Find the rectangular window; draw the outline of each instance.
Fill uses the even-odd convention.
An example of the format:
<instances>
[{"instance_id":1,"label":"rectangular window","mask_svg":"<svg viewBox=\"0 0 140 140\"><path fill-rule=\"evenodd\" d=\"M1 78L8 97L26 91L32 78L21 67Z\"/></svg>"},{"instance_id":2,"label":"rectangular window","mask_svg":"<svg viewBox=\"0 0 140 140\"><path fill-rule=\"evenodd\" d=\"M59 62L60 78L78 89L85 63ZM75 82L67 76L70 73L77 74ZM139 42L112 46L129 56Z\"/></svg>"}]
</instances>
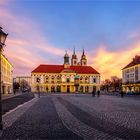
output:
<instances>
[{"instance_id":1,"label":"rectangular window","mask_svg":"<svg viewBox=\"0 0 140 140\"><path fill-rule=\"evenodd\" d=\"M138 67L135 67L135 81L138 81Z\"/></svg>"}]
</instances>

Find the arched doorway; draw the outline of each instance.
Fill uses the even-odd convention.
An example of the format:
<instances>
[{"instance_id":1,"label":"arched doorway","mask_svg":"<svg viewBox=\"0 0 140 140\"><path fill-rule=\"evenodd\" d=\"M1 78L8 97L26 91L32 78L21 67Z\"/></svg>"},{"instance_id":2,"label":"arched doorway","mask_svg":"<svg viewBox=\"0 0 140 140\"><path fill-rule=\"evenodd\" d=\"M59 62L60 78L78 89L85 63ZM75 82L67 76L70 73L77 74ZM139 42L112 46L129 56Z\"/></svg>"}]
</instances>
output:
<instances>
[{"instance_id":1,"label":"arched doorway","mask_svg":"<svg viewBox=\"0 0 140 140\"><path fill-rule=\"evenodd\" d=\"M53 86L51 86L51 92L55 92L55 87Z\"/></svg>"},{"instance_id":2,"label":"arched doorway","mask_svg":"<svg viewBox=\"0 0 140 140\"><path fill-rule=\"evenodd\" d=\"M89 92L89 87L87 85L85 88L85 92Z\"/></svg>"},{"instance_id":3,"label":"arched doorway","mask_svg":"<svg viewBox=\"0 0 140 140\"><path fill-rule=\"evenodd\" d=\"M61 86L57 86L56 88L57 92L61 92Z\"/></svg>"},{"instance_id":4,"label":"arched doorway","mask_svg":"<svg viewBox=\"0 0 140 140\"><path fill-rule=\"evenodd\" d=\"M80 87L80 92L83 92L83 86Z\"/></svg>"}]
</instances>

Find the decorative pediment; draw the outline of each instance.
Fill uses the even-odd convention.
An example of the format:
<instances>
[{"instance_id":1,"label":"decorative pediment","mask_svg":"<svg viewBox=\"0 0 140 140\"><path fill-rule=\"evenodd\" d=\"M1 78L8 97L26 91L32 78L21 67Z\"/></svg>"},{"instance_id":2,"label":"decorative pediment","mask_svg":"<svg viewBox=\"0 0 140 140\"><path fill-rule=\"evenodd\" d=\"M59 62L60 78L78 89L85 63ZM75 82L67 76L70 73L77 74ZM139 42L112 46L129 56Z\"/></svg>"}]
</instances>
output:
<instances>
[{"instance_id":1,"label":"decorative pediment","mask_svg":"<svg viewBox=\"0 0 140 140\"><path fill-rule=\"evenodd\" d=\"M65 69L60 72L62 73L76 73L74 70L70 69Z\"/></svg>"}]
</instances>

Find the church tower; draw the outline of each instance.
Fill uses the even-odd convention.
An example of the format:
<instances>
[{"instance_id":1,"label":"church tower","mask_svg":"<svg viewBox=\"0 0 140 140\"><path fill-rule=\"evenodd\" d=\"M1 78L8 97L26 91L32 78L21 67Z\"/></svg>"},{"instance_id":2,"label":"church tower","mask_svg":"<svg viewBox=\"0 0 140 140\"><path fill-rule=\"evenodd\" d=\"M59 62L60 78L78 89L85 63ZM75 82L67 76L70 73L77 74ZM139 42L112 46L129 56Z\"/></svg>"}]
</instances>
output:
<instances>
[{"instance_id":1,"label":"church tower","mask_svg":"<svg viewBox=\"0 0 140 140\"><path fill-rule=\"evenodd\" d=\"M83 48L83 53L81 57L81 64L82 66L86 66L87 65L87 61L84 51L84 50Z\"/></svg>"},{"instance_id":2,"label":"church tower","mask_svg":"<svg viewBox=\"0 0 140 140\"><path fill-rule=\"evenodd\" d=\"M76 66L78 62L76 61L78 61L77 56L75 52L75 48L74 48L72 57L71 61L71 65L74 66Z\"/></svg>"},{"instance_id":3,"label":"church tower","mask_svg":"<svg viewBox=\"0 0 140 140\"><path fill-rule=\"evenodd\" d=\"M70 67L69 60L69 56L66 50L66 54L64 56L64 68L69 68Z\"/></svg>"}]
</instances>

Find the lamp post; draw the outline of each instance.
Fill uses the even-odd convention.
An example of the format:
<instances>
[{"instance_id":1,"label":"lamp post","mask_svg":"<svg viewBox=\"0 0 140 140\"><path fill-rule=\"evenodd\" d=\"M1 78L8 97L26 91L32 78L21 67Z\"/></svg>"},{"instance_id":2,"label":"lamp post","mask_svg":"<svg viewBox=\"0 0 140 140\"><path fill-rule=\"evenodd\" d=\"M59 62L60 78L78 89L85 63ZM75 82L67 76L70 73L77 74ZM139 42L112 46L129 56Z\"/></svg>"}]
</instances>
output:
<instances>
[{"instance_id":1,"label":"lamp post","mask_svg":"<svg viewBox=\"0 0 140 140\"><path fill-rule=\"evenodd\" d=\"M2 66L1 65L2 65L1 60L2 56L1 58L3 48L5 45L5 41L8 34L6 34L6 33L2 31L2 27L0 27L0 129L1 131L3 129L2 120L2 74L1 70Z\"/></svg>"}]
</instances>

